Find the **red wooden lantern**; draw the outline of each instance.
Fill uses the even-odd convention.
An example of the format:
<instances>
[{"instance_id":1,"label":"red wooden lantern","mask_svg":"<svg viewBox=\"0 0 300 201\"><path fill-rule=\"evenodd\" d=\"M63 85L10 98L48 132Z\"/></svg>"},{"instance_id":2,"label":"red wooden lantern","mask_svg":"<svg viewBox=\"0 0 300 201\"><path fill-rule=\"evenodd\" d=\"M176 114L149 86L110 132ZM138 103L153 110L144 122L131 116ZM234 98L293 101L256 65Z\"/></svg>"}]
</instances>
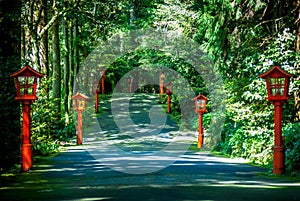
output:
<instances>
[{"instance_id":1,"label":"red wooden lantern","mask_svg":"<svg viewBox=\"0 0 300 201\"><path fill-rule=\"evenodd\" d=\"M200 112L202 113L206 112L206 103L208 99L209 98L207 98L203 95L199 94L201 95L199 95L195 98L193 99L195 102L196 112Z\"/></svg>"},{"instance_id":2,"label":"red wooden lantern","mask_svg":"<svg viewBox=\"0 0 300 201\"><path fill-rule=\"evenodd\" d=\"M172 94L173 90L173 85L171 83L167 83L169 84L165 85L166 89L166 94Z\"/></svg>"},{"instance_id":3,"label":"red wooden lantern","mask_svg":"<svg viewBox=\"0 0 300 201\"><path fill-rule=\"evenodd\" d=\"M202 121L202 115L205 111L206 113L206 103L208 99L203 95L199 94L197 97L193 99L195 102L195 108L196 106L195 112L199 113L198 114L198 148L202 148L203 146L204 139Z\"/></svg>"},{"instance_id":4,"label":"red wooden lantern","mask_svg":"<svg viewBox=\"0 0 300 201\"><path fill-rule=\"evenodd\" d=\"M33 101L37 99L36 95L37 85L37 78L40 78L44 76L44 74L42 74L36 71L27 65L17 72L10 75L10 77L13 77L15 81L16 91L17 91L17 95L15 98L16 100L21 101Z\"/></svg>"},{"instance_id":5,"label":"red wooden lantern","mask_svg":"<svg viewBox=\"0 0 300 201\"><path fill-rule=\"evenodd\" d=\"M21 146L21 167L22 171L29 171L32 167L32 155L31 132L31 123L30 112L31 108L30 107L32 103L37 99L36 93L37 87L37 79L42 77L45 75L36 71L27 65L26 65L17 72L10 75L10 77L14 77L17 95L15 98L18 101L22 103L22 113L23 119L22 123Z\"/></svg>"},{"instance_id":6,"label":"red wooden lantern","mask_svg":"<svg viewBox=\"0 0 300 201\"><path fill-rule=\"evenodd\" d=\"M289 100L288 94L289 86L289 81L291 76L293 75L289 74L282 69L278 66L274 66L268 71L267 72L260 75L259 74L259 78L263 78L266 79L267 88L268 96L268 100L271 101L284 101Z\"/></svg>"},{"instance_id":7,"label":"red wooden lantern","mask_svg":"<svg viewBox=\"0 0 300 201\"><path fill-rule=\"evenodd\" d=\"M282 136L282 105L289 99L288 94L290 77L294 75L289 74L277 66L273 66L269 71L258 76L260 78L266 79L267 90L268 94L268 100L273 103L274 107L274 150L273 155L274 153L273 160L273 174L284 174L284 139Z\"/></svg>"},{"instance_id":8,"label":"red wooden lantern","mask_svg":"<svg viewBox=\"0 0 300 201\"><path fill-rule=\"evenodd\" d=\"M86 106L86 102L88 98L88 97L80 93L75 94L77 95L72 96L74 108L74 110L76 110L78 114L77 125L77 145L81 145L82 143L82 112L85 110Z\"/></svg>"}]
</instances>

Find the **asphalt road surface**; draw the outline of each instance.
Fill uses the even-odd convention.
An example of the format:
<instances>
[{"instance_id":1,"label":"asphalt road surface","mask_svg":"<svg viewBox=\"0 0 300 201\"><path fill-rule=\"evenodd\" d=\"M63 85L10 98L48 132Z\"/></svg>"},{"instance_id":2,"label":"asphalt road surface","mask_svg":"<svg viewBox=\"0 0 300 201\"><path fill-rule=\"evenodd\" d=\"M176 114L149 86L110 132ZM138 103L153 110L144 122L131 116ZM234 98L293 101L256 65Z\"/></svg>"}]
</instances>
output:
<instances>
[{"instance_id":1,"label":"asphalt road surface","mask_svg":"<svg viewBox=\"0 0 300 201\"><path fill-rule=\"evenodd\" d=\"M8 182L0 183L0 200L117 200L158 201L162 200L195 201L219 201L234 200L249 201L267 200L300 201L300 178L291 178L283 176L270 176L267 169L254 166L247 164L245 160L224 158L215 156L206 151L198 151L194 149L189 149L182 151L190 137L184 138L175 138L183 132L166 116L158 114L163 110L159 106L153 109L153 105L147 109L141 110L147 106L146 102L131 100L132 108L115 114L107 105L102 105L103 109L96 118L96 126L88 129L84 132L84 146L69 146L57 156L49 158L34 164L34 168L29 172L20 175ZM154 97L149 96L147 100L154 105ZM129 111L131 122L124 120ZM160 127L159 122L165 120L164 126ZM175 145L165 149L171 144Z\"/></svg>"}]
</instances>

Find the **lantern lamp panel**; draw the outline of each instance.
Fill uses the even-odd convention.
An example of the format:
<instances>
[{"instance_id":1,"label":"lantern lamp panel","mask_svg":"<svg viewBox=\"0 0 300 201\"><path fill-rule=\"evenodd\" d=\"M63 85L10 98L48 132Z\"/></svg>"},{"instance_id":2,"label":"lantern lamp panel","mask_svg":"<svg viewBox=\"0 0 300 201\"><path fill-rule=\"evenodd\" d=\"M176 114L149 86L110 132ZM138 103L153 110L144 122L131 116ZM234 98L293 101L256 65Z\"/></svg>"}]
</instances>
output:
<instances>
[{"instance_id":1,"label":"lantern lamp panel","mask_svg":"<svg viewBox=\"0 0 300 201\"><path fill-rule=\"evenodd\" d=\"M269 78L269 82L270 86L269 85L270 95L273 96L284 96L285 94L284 92L285 78Z\"/></svg>"},{"instance_id":2,"label":"lantern lamp panel","mask_svg":"<svg viewBox=\"0 0 300 201\"><path fill-rule=\"evenodd\" d=\"M86 106L86 101L88 97L87 97L84 95L80 93L75 94L77 95L72 96L74 107L75 110L81 111L85 110Z\"/></svg>"},{"instance_id":3,"label":"lantern lamp panel","mask_svg":"<svg viewBox=\"0 0 300 201\"><path fill-rule=\"evenodd\" d=\"M198 105L198 109L202 109L200 110L204 109L205 105L205 100L201 99L198 99L197 102Z\"/></svg>"},{"instance_id":4,"label":"lantern lamp panel","mask_svg":"<svg viewBox=\"0 0 300 201\"><path fill-rule=\"evenodd\" d=\"M78 99L78 110L84 110L85 108L85 100L82 99Z\"/></svg>"},{"instance_id":5,"label":"lantern lamp panel","mask_svg":"<svg viewBox=\"0 0 300 201\"><path fill-rule=\"evenodd\" d=\"M24 84L27 82L27 77L21 76L19 77L17 77L19 84L23 85Z\"/></svg>"},{"instance_id":6,"label":"lantern lamp panel","mask_svg":"<svg viewBox=\"0 0 300 201\"><path fill-rule=\"evenodd\" d=\"M34 91L34 87L35 77L20 76L20 77L16 78L19 80L17 80L20 92L18 93L21 95L34 95L35 89Z\"/></svg>"},{"instance_id":7,"label":"lantern lamp panel","mask_svg":"<svg viewBox=\"0 0 300 201\"><path fill-rule=\"evenodd\" d=\"M209 98L207 98L204 96L200 94L200 96L199 94L196 98L192 99L195 101L196 110L194 111L199 112L201 113L206 112L206 103L208 99Z\"/></svg>"}]
</instances>

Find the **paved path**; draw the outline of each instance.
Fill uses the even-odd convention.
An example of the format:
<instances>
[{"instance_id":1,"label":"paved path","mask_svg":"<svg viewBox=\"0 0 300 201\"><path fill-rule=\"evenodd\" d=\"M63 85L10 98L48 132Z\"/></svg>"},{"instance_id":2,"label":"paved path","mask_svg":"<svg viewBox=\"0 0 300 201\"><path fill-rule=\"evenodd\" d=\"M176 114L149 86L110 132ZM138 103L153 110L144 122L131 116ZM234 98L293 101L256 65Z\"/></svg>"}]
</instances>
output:
<instances>
[{"instance_id":1,"label":"paved path","mask_svg":"<svg viewBox=\"0 0 300 201\"><path fill-rule=\"evenodd\" d=\"M175 155L164 154L160 154L161 149L171 143L179 129L171 120L166 117L166 124L164 128L156 127L160 132L153 131L155 123L145 114L150 112L155 117L158 110L150 111L152 107L145 108L144 113L137 109L141 103L131 100L133 107L129 110L137 129L133 132L125 127L120 135L117 125L109 124L112 118L111 109L107 107L98 118L101 130L92 129L85 133L85 146L68 146L67 150L54 157L36 164L33 170L16 177L14 182L0 187L0 200L135 200L139 201L146 200L210 200L214 201L233 200L290 200L300 200L300 179L281 177L265 177L267 170L262 168L247 165L244 160L222 158L211 155L207 152L198 152L188 151L180 155L174 160ZM138 132L138 128L142 128L152 130L150 135L144 135ZM155 103L154 97L147 96L150 106ZM124 115L125 111L114 116ZM119 149L111 150L114 146ZM125 156L121 153L130 153ZM156 168L151 169L149 164ZM163 114L160 119L164 118Z\"/></svg>"}]
</instances>

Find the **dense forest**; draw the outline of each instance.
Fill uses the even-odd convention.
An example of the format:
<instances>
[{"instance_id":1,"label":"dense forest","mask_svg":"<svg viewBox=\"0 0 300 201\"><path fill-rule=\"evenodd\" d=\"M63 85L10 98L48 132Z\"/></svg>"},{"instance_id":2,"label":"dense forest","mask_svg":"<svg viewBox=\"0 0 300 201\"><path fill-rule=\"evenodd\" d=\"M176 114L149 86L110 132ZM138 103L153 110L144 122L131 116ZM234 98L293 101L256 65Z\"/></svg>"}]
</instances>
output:
<instances>
[{"instance_id":1,"label":"dense forest","mask_svg":"<svg viewBox=\"0 0 300 201\"><path fill-rule=\"evenodd\" d=\"M300 43L300 1L259 0L261 1L243 0L101 0L0 0L0 54L1 102L2 107L0 127L1 132L0 137L0 170L6 170L19 163L20 128L20 105L15 100L15 85L9 75L23 67L25 60L36 70L46 75L39 83L38 99L32 106L32 141L36 155L46 155L56 151L61 143L75 136L75 125L72 115L72 97L77 75L84 61L93 50L116 34L125 33L136 30L153 28L163 30L180 32L193 41L209 56L223 81L225 90L225 123L218 143L214 144L213 149L233 157L243 157L261 165L267 165L272 162L273 140L273 105L266 100L267 94L264 80L259 79L258 75L268 70L275 65L279 65L286 71L294 75L290 84L290 99L283 107L283 134L285 138L286 158L286 170L291 174L297 174L300 170L300 65L299 61ZM197 93L203 93L209 97L204 85L189 63L180 58L173 57L162 52L146 49L132 52L119 58L108 67L105 83L108 86L105 93L111 93L115 85L122 76L129 71L150 62L173 69L184 76ZM210 111L204 115L204 123L207 128L214 115ZM175 100L172 105L175 115L181 116ZM197 125L197 118L191 118L191 123Z\"/></svg>"}]
</instances>

